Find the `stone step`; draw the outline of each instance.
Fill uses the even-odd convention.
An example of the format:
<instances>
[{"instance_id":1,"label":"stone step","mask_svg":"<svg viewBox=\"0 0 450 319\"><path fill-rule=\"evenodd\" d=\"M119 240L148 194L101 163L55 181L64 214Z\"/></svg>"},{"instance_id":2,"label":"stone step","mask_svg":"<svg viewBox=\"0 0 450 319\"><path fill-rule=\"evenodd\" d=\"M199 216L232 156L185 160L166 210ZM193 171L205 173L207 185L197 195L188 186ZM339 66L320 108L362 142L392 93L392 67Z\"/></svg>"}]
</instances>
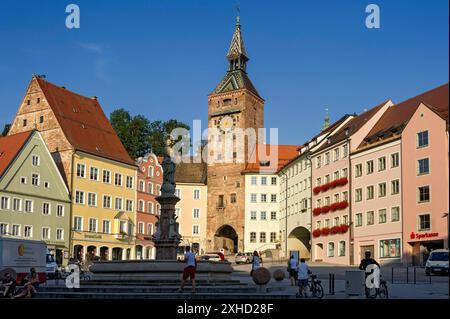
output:
<instances>
[{"instance_id":1,"label":"stone step","mask_svg":"<svg viewBox=\"0 0 450 319\"><path fill-rule=\"evenodd\" d=\"M163 285L164 286L169 285L180 286L180 280L175 280L143 281L121 280L118 278L113 281L109 280L83 280L79 282L81 286L88 285L86 286L95 285L115 285L136 286L159 286ZM213 286L224 286L239 285L243 285L239 280L219 281L214 281L196 280L196 285Z\"/></svg>"},{"instance_id":2,"label":"stone step","mask_svg":"<svg viewBox=\"0 0 450 319\"><path fill-rule=\"evenodd\" d=\"M39 292L35 295L37 299L242 299L246 300L251 299L292 299L296 297L292 294L287 293L281 294L257 293L217 293L219 292L204 293L200 292L195 294L189 292L187 289L185 293L110 293L80 292Z\"/></svg>"},{"instance_id":3,"label":"stone step","mask_svg":"<svg viewBox=\"0 0 450 319\"><path fill-rule=\"evenodd\" d=\"M82 286L77 289L69 289L65 287L46 287L40 288L40 292L45 293L69 292L76 293L83 293L87 292L98 293L174 293L178 291L179 286L159 286L147 287L143 286L137 287L111 286L97 286L93 285L91 286ZM199 293L204 292L218 292L222 293L231 292L248 293L257 291L257 286L242 285L233 287L227 286L214 287L208 286L197 286L197 290ZM268 288L268 291L280 291L281 289L274 289ZM186 291L191 289L191 285L186 285Z\"/></svg>"}]
</instances>

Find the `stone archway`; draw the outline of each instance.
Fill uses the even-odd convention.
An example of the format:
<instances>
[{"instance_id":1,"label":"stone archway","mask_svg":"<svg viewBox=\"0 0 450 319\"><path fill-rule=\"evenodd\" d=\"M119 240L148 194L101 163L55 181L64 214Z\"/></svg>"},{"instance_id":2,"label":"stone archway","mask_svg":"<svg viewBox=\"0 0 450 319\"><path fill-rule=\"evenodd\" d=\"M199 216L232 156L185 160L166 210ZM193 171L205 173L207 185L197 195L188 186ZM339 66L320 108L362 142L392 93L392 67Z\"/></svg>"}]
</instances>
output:
<instances>
[{"instance_id":1,"label":"stone archway","mask_svg":"<svg viewBox=\"0 0 450 319\"><path fill-rule=\"evenodd\" d=\"M311 255L311 235L309 231L304 227L300 226L293 229L290 233L288 237L288 251L299 251L301 258L310 259Z\"/></svg>"},{"instance_id":2,"label":"stone archway","mask_svg":"<svg viewBox=\"0 0 450 319\"><path fill-rule=\"evenodd\" d=\"M225 255L233 254L238 252L238 237L237 233L234 228L229 225L222 225L216 232L214 236L214 251L219 251L223 249Z\"/></svg>"}]
</instances>

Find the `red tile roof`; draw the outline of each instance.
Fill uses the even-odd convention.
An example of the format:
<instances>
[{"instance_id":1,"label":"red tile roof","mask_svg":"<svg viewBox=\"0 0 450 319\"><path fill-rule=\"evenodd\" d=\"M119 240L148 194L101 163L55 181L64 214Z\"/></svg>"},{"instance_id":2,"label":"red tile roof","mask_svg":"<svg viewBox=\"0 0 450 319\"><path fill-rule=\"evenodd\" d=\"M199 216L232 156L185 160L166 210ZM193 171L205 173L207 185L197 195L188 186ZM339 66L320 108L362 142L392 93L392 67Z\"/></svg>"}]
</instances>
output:
<instances>
[{"instance_id":1,"label":"red tile roof","mask_svg":"<svg viewBox=\"0 0 450 319\"><path fill-rule=\"evenodd\" d=\"M368 134L364 141L361 143L360 147L367 145L392 136L394 134L400 134L406 124L413 115L422 102L428 106L440 116L448 122L449 114L449 86L448 83L416 96L398 104L390 107L383 115ZM385 132L392 132L392 134L387 134Z\"/></svg>"},{"instance_id":2,"label":"red tile roof","mask_svg":"<svg viewBox=\"0 0 450 319\"><path fill-rule=\"evenodd\" d=\"M6 170L10 165L19 153L22 148L34 131L29 131L16 134L3 137L0 137L0 178Z\"/></svg>"},{"instance_id":3,"label":"red tile roof","mask_svg":"<svg viewBox=\"0 0 450 319\"><path fill-rule=\"evenodd\" d=\"M99 156L128 164L135 165L134 161L130 157L127 152L96 99L82 96L37 77L36 79L56 117L63 131L69 142L75 149Z\"/></svg>"},{"instance_id":4,"label":"red tile roof","mask_svg":"<svg viewBox=\"0 0 450 319\"><path fill-rule=\"evenodd\" d=\"M257 144L254 150L256 151L255 156L256 161L251 163L247 163L245 168L244 173L269 171L271 172L272 173L278 172L280 169L294 158L299 156L299 149L303 146L297 145L277 145L278 149L278 165L276 171L271 171L270 170L272 169L271 165L267 166L260 165L262 162L270 160L270 152L271 144ZM261 147L265 149L265 155L263 158L259 158L259 152Z\"/></svg>"}]
</instances>

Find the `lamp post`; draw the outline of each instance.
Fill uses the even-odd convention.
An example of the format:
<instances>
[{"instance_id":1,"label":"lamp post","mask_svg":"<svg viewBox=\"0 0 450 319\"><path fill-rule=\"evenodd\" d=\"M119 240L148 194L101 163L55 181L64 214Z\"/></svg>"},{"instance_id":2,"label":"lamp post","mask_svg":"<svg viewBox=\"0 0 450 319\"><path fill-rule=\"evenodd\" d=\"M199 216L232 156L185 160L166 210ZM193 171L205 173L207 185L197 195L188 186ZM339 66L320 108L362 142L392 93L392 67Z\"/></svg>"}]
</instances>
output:
<instances>
[{"instance_id":1,"label":"lamp post","mask_svg":"<svg viewBox=\"0 0 450 319\"><path fill-rule=\"evenodd\" d=\"M447 250L449 247L449 235L450 231L449 222L449 213L444 213L442 217L443 218L447 218Z\"/></svg>"},{"instance_id":2,"label":"lamp post","mask_svg":"<svg viewBox=\"0 0 450 319\"><path fill-rule=\"evenodd\" d=\"M288 203L288 182L287 169L286 172L282 172L285 178L285 239L285 257L288 257L288 231L287 233L288 227L288 217L287 213Z\"/></svg>"}]
</instances>

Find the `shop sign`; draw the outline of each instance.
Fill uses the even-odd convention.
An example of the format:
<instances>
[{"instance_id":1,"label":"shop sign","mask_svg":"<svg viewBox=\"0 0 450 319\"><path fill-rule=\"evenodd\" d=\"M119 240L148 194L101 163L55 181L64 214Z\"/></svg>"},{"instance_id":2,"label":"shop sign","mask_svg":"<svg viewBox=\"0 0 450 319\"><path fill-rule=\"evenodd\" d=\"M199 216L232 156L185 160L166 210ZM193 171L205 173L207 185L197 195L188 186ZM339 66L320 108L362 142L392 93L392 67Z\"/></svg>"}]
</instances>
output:
<instances>
[{"instance_id":1,"label":"shop sign","mask_svg":"<svg viewBox=\"0 0 450 319\"><path fill-rule=\"evenodd\" d=\"M417 239L418 240L429 238L432 238L440 236L438 232L430 233L419 233L411 232L410 237L411 240Z\"/></svg>"}]
</instances>

